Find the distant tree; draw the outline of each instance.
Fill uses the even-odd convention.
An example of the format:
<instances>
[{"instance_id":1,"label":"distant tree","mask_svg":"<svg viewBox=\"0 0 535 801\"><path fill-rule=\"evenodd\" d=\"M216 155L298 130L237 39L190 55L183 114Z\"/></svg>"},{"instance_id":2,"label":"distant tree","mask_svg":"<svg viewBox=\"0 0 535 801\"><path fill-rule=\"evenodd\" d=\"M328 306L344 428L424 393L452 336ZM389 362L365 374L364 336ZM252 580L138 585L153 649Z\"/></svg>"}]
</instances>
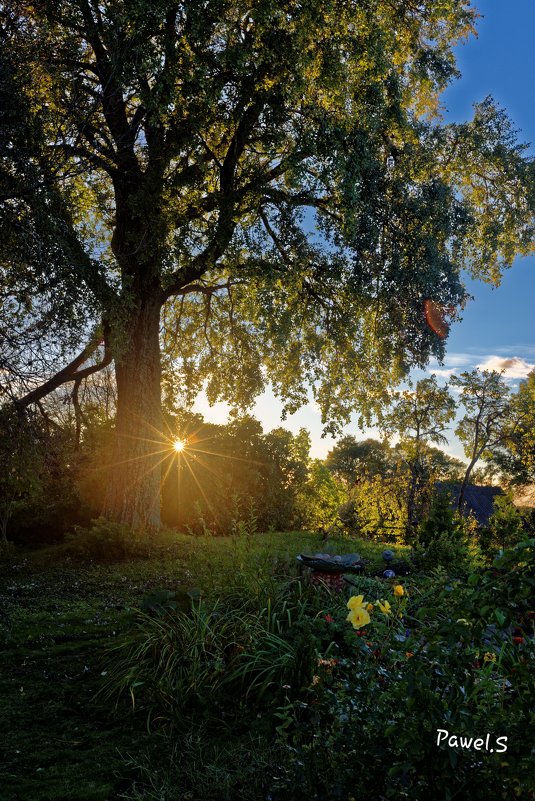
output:
<instances>
[{"instance_id":1,"label":"distant tree","mask_svg":"<svg viewBox=\"0 0 535 801\"><path fill-rule=\"evenodd\" d=\"M448 424L453 419L455 412L455 402L447 387L439 387L435 375L417 382L416 387L396 393L389 413L385 415L382 425L388 435L396 434L399 438L398 451L402 456L408 468L410 477L407 490L407 522L409 529L414 527L417 521L418 496L431 481L429 444L446 444L447 440L444 434Z\"/></svg>"},{"instance_id":2,"label":"distant tree","mask_svg":"<svg viewBox=\"0 0 535 801\"><path fill-rule=\"evenodd\" d=\"M298 490L296 500L296 514L295 518L297 526L312 529L324 528L334 523L337 517L338 509L346 497L343 489L326 466L320 459L312 460L307 481Z\"/></svg>"},{"instance_id":3,"label":"distant tree","mask_svg":"<svg viewBox=\"0 0 535 801\"><path fill-rule=\"evenodd\" d=\"M248 415L235 418L225 425L207 424L200 415L182 412L165 417L169 434L186 444L181 452L164 454L164 478L162 496L162 518L166 524L198 531L205 527L218 534L225 534L253 514L261 531L271 527L279 530L287 530L296 524L297 497L309 480L310 468L310 436L304 428L296 434L280 427L264 435L260 422Z\"/></svg>"},{"instance_id":4,"label":"distant tree","mask_svg":"<svg viewBox=\"0 0 535 801\"><path fill-rule=\"evenodd\" d=\"M327 467L334 475L345 483L348 488L357 482L378 475L385 477L395 471L397 460L389 444L370 438L363 440L358 440L352 435L346 435L337 441L334 447L328 454L325 462Z\"/></svg>"},{"instance_id":5,"label":"distant tree","mask_svg":"<svg viewBox=\"0 0 535 801\"><path fill-rule=\"evenodd\" d=\"M458 505L459 512L463 509L465 492L476 463L486 454L491 455L493 451L505 441L513 423L513 412L510 402L510 391L502 375L497 372L476 369L470 372L464 372L459 376L452 376L451 384L460 390L460 401L466 412L454 431L463 445L468 462L459 492Z\"/></svg>"},{"instance_id":6,"label":"distant tree","mask_svg":"<svg viewBox=\"0 0 535 801\"><path fill-rule=\"evenodd\" d=\"M269 462L266 467L266 489L263 501L266 509L265 518L271 526L283 530L296 525L296 512L297 497L308 480L310 469L310 433L302 427L296 435L280 426L264 435L264 442Z\"/></svg>"},{"instance_id":7,"label":"distant tree","mask_svg":"<svg viewBox=\"0 0 535 801\"><path fill-rule=\"evenodd\" d=\"M473 468L470 478L470 483L482 486L492 486L497 484L499 479L504 479L492 458L488 458L481 466ZM459 481L462 481L466 468L466 464L463 463L462 475L460 476ZM490 457L490 452L488 455Z\"/></svg>"},{"instance_id":8,"label":"distant tree","mask_svg":"<svg viewBox=\"0 0 535 801\"><path fill-rule=\"evenodd\" d=\"M456 74L453 47L472 31L476 13L467 0L426 0L414 5L402 0L312 0L280 4L267 0L208 0L204 2L81 0L8 1L1 4L1 97L0 223L8 233L0 242L2 330L7 336L2 358L10 370L6 393L23 410L51 393L113 363L117 390L115 461L122 469L111 472L104 511L109 518L155 529L160 523L161 450L171 447L162 423L162 382L189 402L204 385L211 401L221 397L246 408L269 379L290 412L305 401L311 385L325 423L345 422L356 407L364 420L387 398L387 388L415 365L443 355L448 319L467 297L459 275L462 268L493 282L518 252L529 252L533 236L534 171L505 114L487 98L467 124L443 125L438 121L439 94ZM431 305L438 314L424 316L423 304ZM312 219L322 237L309 236Z\"/></svg>"},{"instance_id":9,"label":"distant tree","mask_svg":"<svg viewBox=\"0 0 535 801\"><path fill-rule=\"evenodd\" d=\"M353 435L347 435L338 441L325 460L326 466L347 488L349 500L346 505L347 525L364 536L375 538L403 539L406 533L409 495L415 492L414 483L415 466L409 463L406 441L391 447L387 442L373 439L357 440ZM418 448L419 458L419 477L429 490L435 481L461 481L466 466L463 462L448 455L440 449L427 444L420 435Z\"/></svg>"},{"instance_id":10,"label":"distant tree","mask_svg":"<svg viewBox=\"0 0 535 801\"><path fill-rule=\"evenodd\" d=\"M233 527L253 512L264 528L272 522L268 518L270 493L276 493L284 479L273 469L274 465L267 450L261 423L249 414L233 418L227 425L206 425L179 456L177 461L181 468L183 483L178 501L185 505L184 496L188 496L187 505L205 520L207 526L216 533L229 533Z\"/></svg>"},{"instance_id":11,"label":"distant tree","mask_svg":"<svg viewBox=\"0 0 535 801\"><path fill-rule=\"evenodd\" d=\"M403 469L403 464L399 463L397 472L390 474L386 477L377 474L363 480L356 485L351 493L351 501L354 512L354 524L355 532L362 536L378 540L405 541L407 530L407 494L409 482L409 477L407 471Z\"/></svg>"},{"instance_id":12,"label":"distant tree","mask_svg":"<svg viewBox=\"0 0 535 801\"><path fill-rule=\"evenodd\" d=\"M503 439L495 445L492 455L492 461L510 480L513 485L525 485L535 482L535 371L532 371L525 381L521 382L517 393L512 396L510 402L510 420L505 427Z\"/></svg>"},{"instance_id":13,"label":"distant tree","mask_svg":"<svg viewBox=\"0 0 535 801\"><path fill-rule=\"evenodd\" d=\"M465 471L466 467L465 463L461 460L451 456L439 448L429 446L422 449L422 459L426 465L426 469L432 482L439 481L457 483L461 481Z\"/></svg>"},{"instance_id":14,"label":"distant tree","mask_svg":"<svg viewBox=\"0 0 535 801\"><path fill-rule=\"evenodd\" d=\"M311 441L309 432L302 427L296 435L279 426L263 436L271 458L279 473L281 484L286 487L294 487L299 486L307 479Z\"/></svg>"}]
</instances>

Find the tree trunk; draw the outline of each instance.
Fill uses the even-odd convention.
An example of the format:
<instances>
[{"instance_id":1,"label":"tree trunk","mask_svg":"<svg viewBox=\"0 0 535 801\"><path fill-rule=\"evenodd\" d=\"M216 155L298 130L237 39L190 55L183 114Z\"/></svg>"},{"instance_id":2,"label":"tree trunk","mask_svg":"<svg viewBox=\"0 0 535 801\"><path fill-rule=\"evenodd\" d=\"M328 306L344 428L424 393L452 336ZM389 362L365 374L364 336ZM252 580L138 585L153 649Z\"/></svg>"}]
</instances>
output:
<instances>
[{"instance_id":1,"label":"tree trunk","mask_svg":"<svg viewBox=\"0 0 535 801\"><path fill-rule=\"evenodd\" d=\"M116 441L109 477L104 513L106 517L136 528L143 528L153 533L160 525L161 464L170 445L162 430L161 393L161 375L159 341L160 299L149 296L139 301L138 305L122 329L124 341L117 342L118 355L115 360L115 369L117 388Z\"/></svg>"},{"instance_id":2,"label":"tree trunk","mask_svg":"<svg viewBox=\"0 0 535 801\"><path fill-rule=\"evenodd\" d=\"M406 535L409 542L413 539L418 524L417 511L417 497L422 484L422 469L419 461L415 461L409 465L410 469L410 479L407 497L406 509L407 517L407 530Z\"/></svg>"},{"instance_id":3,"label":"tree trunk","mask_svg":"<svg viewBox=\"0 0 535 801\"><path fill-rule=\"evenodd\" d=\"M462 516L463 510L465 494L473 469L478 460L479 456L472 459L467 468L460 487L458 500L457 507L458 511Z\"/></svg>"}]
</instances>

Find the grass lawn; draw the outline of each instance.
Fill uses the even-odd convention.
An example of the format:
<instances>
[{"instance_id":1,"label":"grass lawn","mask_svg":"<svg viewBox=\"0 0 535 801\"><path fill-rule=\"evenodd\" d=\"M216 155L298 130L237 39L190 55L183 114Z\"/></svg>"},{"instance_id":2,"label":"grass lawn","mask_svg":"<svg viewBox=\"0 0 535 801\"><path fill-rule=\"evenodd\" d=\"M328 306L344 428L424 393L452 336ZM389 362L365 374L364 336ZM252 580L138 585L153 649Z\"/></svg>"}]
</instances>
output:
<instances>
[{"instance_id":1,"label":"grass lawn","mask_svg":"<svg viewBox=\"0 0 535 801\"><path fill-rule=\"evenodd\" d=\"M533 723L533 582L533 543L500 565L457 580L443 570L402 580L406 591L396 598L396 583L370 577L382 564L383 544L344 539L322 541L317 534L290 532L223 538L191 537L168 532L147 557L108 564L75 561L69 544L13 556L0 564L0 723L3 734L0 752L0 801L297 801L382 801L395 798L428 801L430 788L445 787L443 800L491 798L503 801L529 797L535 776L525 733ZM155 644L143 652L151 669L151 652L161 654L174 642L174 658L192 632L190 615L164 611L162 617L135 616L145 599L159 589L173 592L178 605L201 595L209 626L190 652L199 655L200 687L190 692L196 721L185 723L176 688L190 687L176 678L181 669L189 682L189 658L177 661L154 693L143 686L138 696L134 681L135 712L128 693L108 700L101 692L111 674L108 649L136 631L156 633ZM356 608L358 625L346 621L348 592L340 597L306 587L285 607L286 587L300 587L297 553L337 553L357 552L369 563L366 577L357 577L353 595L365 596L372 621ZM226 673L242 665L249 647L257 691L263 675L273 668L269 648L282 667L289 653L299 656L300 681L292 688L279 677L264 696L248 697L235 683L225 684ZM467 734L508 735L508 754L471 751L436 744L436 727ZM283 606L255 619L254 605L258 586L282 586ZM224 649L217 652L214 643L221 630ZM147 726L147 709L152 704L156 714ZM480 795L492 780L494 796ZM226 694L220 701L214 693L220 685ZM392 608L384 611L387 594Z\"/></svg>"},{"instance_id":2,"label":"grass lawn","mask_svg":"<svg viewBox=\"0 0 535 801\"><path fill-rule=\"evenodd\" d=\"M0 725L3 733L0 762L0 798L4 801L44 801L60 799L95 801L118 798L132 784L133 778L129 773L130 755L156 746L155 737L148 735L143 718L132 716L127 702L116 711L93 697L102 684L106 664L105 647L129 625L128 607L137 607L153 589L188 590L196 587L215 595L231 569L252 557L260 564L278 561L292 573L295 557L300 551L338 553L358 550L361 556L379 560L382 545L335 540L322 544L318 535L303 533L276 533L255 536L254 547L231 539L172 536L148 559L111 565L82 566L69 560L62 545L20 557L0 565L1 650L0 671Z\"/></svg>"}]
</instances>

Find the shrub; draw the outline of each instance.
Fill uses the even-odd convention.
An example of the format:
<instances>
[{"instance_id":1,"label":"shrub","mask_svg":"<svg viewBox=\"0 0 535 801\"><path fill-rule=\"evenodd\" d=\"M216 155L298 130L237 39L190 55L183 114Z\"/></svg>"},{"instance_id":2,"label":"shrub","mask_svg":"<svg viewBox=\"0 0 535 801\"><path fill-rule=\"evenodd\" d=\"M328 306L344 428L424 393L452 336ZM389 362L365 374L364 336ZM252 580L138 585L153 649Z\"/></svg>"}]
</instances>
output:
<instances>
[{"instance_id":1,"label":"shrub","mask_svg":"<svg viewBox=\"0 0 535 801\"><path fill-rule=\"evenodd\" d=\"M68 529L76 522L86 522L89 518L85 513L79 498L76 483L79 459L72 433L67 429L49 428L44 419L37 415L19 415L13 408L6 406L0 410L0 537L4 542L8 539L19 545L40 545L60 540Z\"/></svg>"},{"instance_id":2,"label":"shrub","mask_svg":"<svg viewBox=\"0 0 535 801\"><path fill-rule=\"evenodd\" d=\"M104 518L98 518L88 529L75 525L75 533L66 536L66 542L62 549L63 554L75 560L103 563L118 561L122 561L133 558L149 557L150 553L150 538L143 530L133 530L129 526L109 521Z\"/></svg>"},{"instance_id":3,"label":"shrub","mask_svg":"<svg viewBox=\"0 0 535 801\"><path fill-rule=\"evenodd\" d=\"M415 558L419 567L425 570L435 567L442 566L453 572L465 572L470 566L470 553L462 521L458 515L451 507L451 500L449 494L445 492L439 492L433 497L427 517L422 521L418 527L413 545Z\"/></svg>"},{"instance_id":4,"label":"shrub","mask_svg":"<svg viewBox=\"0 0 535 801\"><path fill-rule=\"evenodd\" d=\"M493 513L489 521L489 529L491 537L490 547L494 547L496 551L499 547L503 549L512 547L522 540L526 535L526 528L524 519L521 513L514 504L510 493L495 497Z\"/></svg>"},{"instance_id":5,"label":"shrub","mask_svg":"<svg viewBox=\"0 0 535 801\"><path fill-rule=\"evenodd\" d=\"M353 632L353 652L347 637L336 663L309 690L306 705L296 700L279 711L284 725L279 728L279 740L286 745L286 759L276 778L272 796L275 801L303 801L310 799L366 798L427 800L438 786L445 801L465 796L478 801L487 798L489 785L493 786L493 798L506 800L516 797L528 797L535 777L530 745L523 732L534 724L529 700L532 693L533 624L529 610L535 587L535 550L533 542L523 544L497 559L493 570L474 573L469 582L451 581L444 570L436 569L431 577L409 586L397 604L391 597L391 611L387 616L370 609L371 621L362 616L364 631ZM489 734L489 751L459 748L460 737L485 740ZM437 729L446 730L457 736L458 747L437 746ZM530 621L530 636L513 636L519 620ZM367 588L372 594L374 587L362 585L363 599L354 599L367 609ZM507 755L497 749L496 737L507 737Z\"/></svg>"}]
</instances>

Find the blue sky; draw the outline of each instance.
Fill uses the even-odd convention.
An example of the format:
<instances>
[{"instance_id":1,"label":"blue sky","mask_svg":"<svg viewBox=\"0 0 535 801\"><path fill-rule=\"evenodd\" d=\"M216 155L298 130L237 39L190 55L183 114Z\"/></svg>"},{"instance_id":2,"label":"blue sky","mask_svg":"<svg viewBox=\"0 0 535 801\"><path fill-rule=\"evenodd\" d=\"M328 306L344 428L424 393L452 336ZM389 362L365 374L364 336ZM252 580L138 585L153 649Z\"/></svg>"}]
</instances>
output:
<instances>
[{"instance_id":1,"label":"blue sky","mask_svg":"<svg viewBox=\"0 0 535 801\"><path fill-rule=\"evenodd\" d=\"M478 22L478 38L457 49L458 63L463 78L451 85L443 97L447 111L446 120L460 121L470 116L472 103L491 94L500 105L504 106L519 132L520 140L531 144L531 152L535 153L535 115L533 85L535 74L535 49L533 45L533 33L535 29L535 3L531 0L480 0L476 5L483 16ZM468 291L476 298L466 308L461 322L453 326L448 341L449 362L454 361L453 354L458 353L473 357L471 363L493 355L515 356L531 364L535 361L535 331L533 305L535 294L535 257L516 259L514 267L505 273L500 288L494 289L480 282L467 280Z\"/></svg>"},{"instance_id":2,"label":"blue sky","mask_svg":"<svg viewBox=\"0 0 535 801\"><path fill-rule=\"evenodd\" d=\"M533 45L533 32L535 28L535 3L531 0L480 0L475 4L482 16L477 24L478 36L457 49L457 63L463 77L450 86L443 98L446 120L459 121L469 118L473 104L490 94L508 113L519 133L519 140L531 144L530 152L535 154L535 110L533 102L533 82L535 75L535 49ZM464 310L462 320L452 326L447 345L447 355L443 367L431 364L429 369L459 372L476 366L501 370L514 388L535 364L535 256L517 259L511 269L505 272L500 287L494 288L478 281L465 280L469 292L474 298ZM452 434L448 451L462 457L461 447Z\"/></svg>"},{"instance_id":3,"label":"blue sky","mask_svg":"<svg viewBox=\"0 0 535 801\"><path fill-rule=\"evenodd\" d=\"M478 35L457 48L457 58L462 77L451 85L443 96L444 116L447 121L464 121L472 116L472 104L492 95L496 102L505 108L519 132L519 139L532 145L531 152L535 154L535 108L533 86L535 75L535 48L533 42L535 27L535 0L478 0L474 4L481 15L477 25ZM497 288L466 278L467 289L474 298L463 311L463 319L452 326L447 344L447 353L444 365L431 364L428 372L437 372L446 380L448 375L478 366L490 369L506 369L504 374L514 388L535 364L535 256L517 259L512 268L505 273L501 285ZM312 405L305 407L282 423L280 419L281 404L268 392L259 398L253 412L262 423L265 431L282 424L295 432L303 425L312 433L312 456L324 457L335 441L330 437L321 438L322 427L319 414ZM195 408L212 422L226 422L228 407L223 403L210 408L204 399L199 399ZM453 455L462 456L462 448L451 432L446 450ZM361 433L355 423L344 430L361 437L378 434L373 429ZM413 377L422 377L419 370Z\"/></svg>"}]
</instances>

